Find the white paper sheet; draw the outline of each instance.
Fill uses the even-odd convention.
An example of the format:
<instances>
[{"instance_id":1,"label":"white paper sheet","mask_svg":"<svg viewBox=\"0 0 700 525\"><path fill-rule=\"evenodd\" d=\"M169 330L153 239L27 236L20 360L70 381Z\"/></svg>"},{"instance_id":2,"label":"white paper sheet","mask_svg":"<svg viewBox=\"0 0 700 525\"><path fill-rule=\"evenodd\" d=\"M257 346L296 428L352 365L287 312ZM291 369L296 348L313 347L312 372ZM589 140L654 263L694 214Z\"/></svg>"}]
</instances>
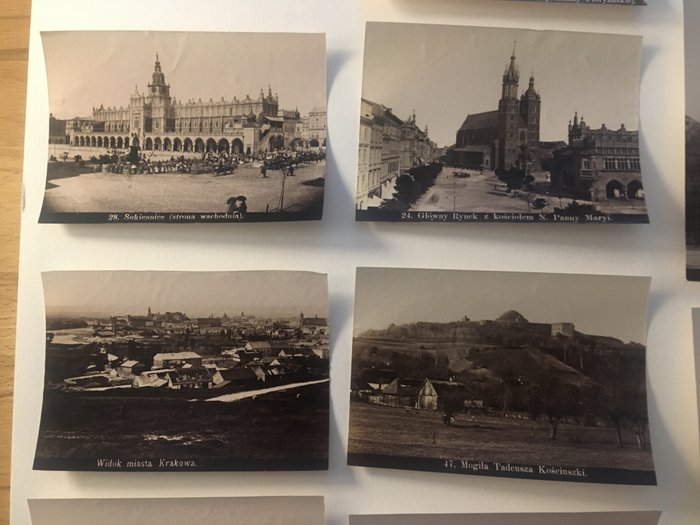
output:
<instances>
[{"instance_id":1,"label":"white paper sheet","mask_svg":"<svg viewBox=\"0 0 700 525\"><path fill-rule=\"evenodd\" d=\"M483 0L306 0L294 3L288 0L210 0L197 3L180 0L126 0L114 4L89 0L34 0L29 58L27 126L18 315L13 436L12 525L30 524L26 498L103 498L286 495L324 494L330 525L346 525L348 514L369 513L599 511L663 509L662 525L688 525L700 514L698 438L690 308L698 305L698 286L684 282L683 187L683 70L682 1L658 0L643 8L597 8ZM354 279L355 266L435 267L461 269L639 275L653 276L647 341L650 421L659 486L654 488L565 484L346 467ZM179 270L286 269L318 271L329 275L332 359L331 378L330 471L322 473L79 473L31 471L39 425L45 337L41 274L42 270ZM642 160L648 168L647 199L651 223L648 227L613 226L602 231L597 225L530 228L501 225L458 225L437 228L433 225L357 224L353 221L364 30L367 20L564 30L643 35L640 123L642 140L648 147ZM123 30L304 31L327 33L329 106L329 155L324 220L313 224L260 224L238 229L231 226L66 226L37 224L45 185L48 96L40 31L77 29Z\"/></svg>"}]
</instances>

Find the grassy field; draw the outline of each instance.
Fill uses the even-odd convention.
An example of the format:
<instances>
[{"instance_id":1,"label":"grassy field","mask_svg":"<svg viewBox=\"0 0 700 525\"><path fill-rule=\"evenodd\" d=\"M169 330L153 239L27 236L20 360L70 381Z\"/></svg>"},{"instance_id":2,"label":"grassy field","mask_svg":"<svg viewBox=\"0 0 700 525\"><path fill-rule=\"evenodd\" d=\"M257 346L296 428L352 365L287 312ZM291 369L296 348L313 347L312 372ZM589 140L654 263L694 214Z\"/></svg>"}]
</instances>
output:
<instances>
[{"instance_id":1,"label":"grassy field","mask_svg":"<svg viewBox=\"0 0 700 525\"><path fill-rule=\"evenodd\" d=\"M617 448L614 429L560 424L557 441L549 439L549 427L543 422L481 416L457 415L454 426L444 426L441 413L352 402L350 413L349 453L426 458L445 458L505 462L535 465L539 464L611 468L653 471L651 449L638 450L632 433L624 433L626 448Z\"/></svg>"},{"instance_id":2,"label":"grassy field","mask_svg":"<svg viewBox=\"0 0 700 525\"><path fill-rule=\"evenodd\" d=\"M113 457L131 458L246 459L272 460L297 459L326 459L328 452L329 389L326 383L229 403L153 397L120 397L116 394L63 392L58 390L45 391L42 419L36 453L38 458L90 458Z\"/></svg>"}]
</instances>

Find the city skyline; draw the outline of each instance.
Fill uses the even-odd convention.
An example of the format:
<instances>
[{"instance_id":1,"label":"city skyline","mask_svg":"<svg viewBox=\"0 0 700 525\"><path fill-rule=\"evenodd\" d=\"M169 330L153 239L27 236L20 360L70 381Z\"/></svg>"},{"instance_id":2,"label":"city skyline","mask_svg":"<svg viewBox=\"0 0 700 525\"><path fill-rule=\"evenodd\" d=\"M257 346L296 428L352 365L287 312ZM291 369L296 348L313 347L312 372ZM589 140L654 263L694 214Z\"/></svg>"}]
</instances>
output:
<instances>
[{"instance_id":1,"label":"city skyline","mask_svg":"<svg viewBox=\"0 0 700 525\"><path fill-rule=\"evenodd\" d=\"M60 271L43 273L46 316L106 317L118 315L145 315L149 306L154 313L183 312L191 318L204 317L217 313L235 317L241 313L272 318L295 317L304 312L305 316L328 317L328 304L326 275L312 272L282 271L184 272L157 271Z\"/></svg>"},{"instance_id":2,"label":"city skyline","mask_svg":"<svg viewBox=\"0 0 700 525\"><path fill-rule=\"evenodd\" d=\"M173 97L184 103L191 99L197 101L243 99L248 95L253 99L257 98L261 89L267 94L269 88L279 96L280 109L297 110L306 116L314 107L326 107L326 75L325 34L265 33L229 33L112 31L108 32L61 32L42 32L42 36L48 81L50 112L57 118L91 117L93 107L127 107L136 86L143 95L150 81L157 53ZM90 71L89 75L76 76L76 72Z\"/></svg>"},{"instance_id":3,"label":"city skyline","mask_svg":"<svg viewBox=\"0 0 700 525\"><path fill-rule=\"evenodd\" d=\"M468 317L473 321L494 320L507 311L516 310L532 323L573 322L576 330L585 334L615 337L626 342L646 343L647 305L650 279L646 277L629 277L596 275L415 269L407 268L358 268L356 282L355 314L353 335L357 336L370 329L384 329L393 323L397 325L419 322L455 322Z\"/></svg>"},{"instance_id":4,"label":"city skyline","mask_svg":"<svg viewBox=\"0 0 700 525\"><path fill-rule=\"evenodd\" d=\"M391 108L394 114L405 120L415 110L420 129L428 125L430 138L440 146L449 146L455 143L455 135L467 115L497 109L500 96L502 76L515 47L516 63L520 69L519 95L526 90L531 73L535 78L535 88L542 96L541 141L567 140L568 123L577 111L594 129L603 125L616 130L623 122L629 130L638 129L638 104L641 37L623 35L413 24L369 22L366 31L362 96ZM605 57L592 62L589 56ZM583 47L587 53L575 52Z\"/></svg>"}]
</instances>

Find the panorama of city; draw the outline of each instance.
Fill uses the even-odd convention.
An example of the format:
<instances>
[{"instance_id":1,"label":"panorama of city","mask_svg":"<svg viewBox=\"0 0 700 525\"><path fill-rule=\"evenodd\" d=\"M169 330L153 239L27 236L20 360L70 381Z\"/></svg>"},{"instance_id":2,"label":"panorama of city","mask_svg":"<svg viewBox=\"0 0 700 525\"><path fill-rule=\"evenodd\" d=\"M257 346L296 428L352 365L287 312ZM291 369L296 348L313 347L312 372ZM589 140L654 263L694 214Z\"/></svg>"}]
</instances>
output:
<instances>
[{"instance_id":1,"label":"panorama of city","mask_svg":"<svg viewBox=\"0 0 700 525\"><path fill-rule=\"evenodd\" d=\"M184 312L152 312L149 306L144 312L105 317L49 316L47 320L44 404L35 466L45 469L62 468L82 470L131 470L148 469L235 470L324 468L327 458L329 355L328 320L309 311L293 317L257 316L242 312L195 318Z\"/></svg>"}]
</instances>

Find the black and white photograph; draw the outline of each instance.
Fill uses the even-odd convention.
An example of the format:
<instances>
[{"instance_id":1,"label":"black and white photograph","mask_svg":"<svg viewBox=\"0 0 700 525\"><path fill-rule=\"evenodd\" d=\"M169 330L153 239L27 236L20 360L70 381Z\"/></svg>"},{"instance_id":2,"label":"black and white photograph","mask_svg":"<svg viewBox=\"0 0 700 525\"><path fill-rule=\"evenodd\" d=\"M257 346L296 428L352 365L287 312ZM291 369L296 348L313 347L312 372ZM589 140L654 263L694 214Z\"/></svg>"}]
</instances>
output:
<instances>
[{"instance_id":1,"label":"black and white photograph","mask_svg":"<svg viewBox=\"0 0 700 525\"><path fill-rule=\"evenodd\" d=\"M369 22L366 27L355 218L360 221L440 222L648 223L640 157L638 113L641 37L635 36L553 31Z\"/></svg>"},{"instance_id":2,"label":"black and white photograph","mask_svg":"<svg viewBox=\"0 0 700 525\"><path fill-rule=\"evenodd\" d=\"M700 89L700 57L697 52L700 48L700 35L696 29L700 19L700 4L692 0L684 0L685 44L685 81L686 109L685 124L686 146L685 154L686 176L686 276L688 281L700 281L700 97L698 93Z\"/></svg>"},{"instance_id":3,"label":"black and white photograph","mask_svg":"<svg viewBox=\"0 0 700 525\"><path fill-rule=\"evenodd\" d=\"M192 272L75 271L43 273L46 314L46 346L42 412L34 464L34 470L139 471L292 470L326 470L328 462L329 388L329 336L326 274L283 271Z\"/></svg>"},{"instance_id":4,"label":"black and white photograph","mask_svg":"<svg viewBox=\"0 0 700 525\"><path fill-rule=\"evenodd\" d=\"M695 391L697 399L698 418L698 422L700 425L700 308L693 308L692 311L693 335L694 349L695 381Z\"/></svg>"},{"instance_id":5,"label":"black and white photograph","mask_svg":"<svg viewBox=\"0 0 700 525\"><path fill-rule=\"evenodd\" d=\"M118 525L144 523L179 525L188 525L205 522L210 525L324 525L324 501L322 496L285 496L269 497L215 497L183 498L111 498L89 499L28 499L32 525L92 525L96 523L103 525Z\"/></svg>"},{"instance_id":6,"label":"black and white photograph","mask_svg":"<svg viewBox=\"0 0 700 525\"><path fill-rule=\"evenodd\" d=\"M357 268L348 455L349 465L555 481L656 485L648 424L645 346L649 277L636 277L384 268Z\"/></svg>"},{"instance_id":7,"label":"black and white photograph","mask_svg":"<svg viewBox=\"0 0 700 525\"><path fill-rule=\"evenodd\" d=\"M406 514L384 515L350 515L350 525L495 525L657 525L661 516L661 512L649 511L638 511L636 512L601 512L579 513L499 513L477 514Z\"/></svg>"},{"instance_id":8,"label":"black and white photograph","mask_svg":"<svg viewBox=\"0 0 700 525\"><path fill-rule=\"evenodd\" d=\"M325 181L326 133L326 59L324 34L300 33L209 33L183 32L78 31L42 33L49 92L49 131L46 185L40 223L154 223L243 222L321 220Z\"/></svg>"},{"instance_id":9,"label":"black and white photograph","mask_svg":"<svg viewBox=\"0 0 700 525\"><path fill-rule=\"evenodd\" d=\"M647 4L646 0L517 0L515 1L548 3L571 4L601 5L616 6L646 6Z\"/></svg>"}]
</instances>

